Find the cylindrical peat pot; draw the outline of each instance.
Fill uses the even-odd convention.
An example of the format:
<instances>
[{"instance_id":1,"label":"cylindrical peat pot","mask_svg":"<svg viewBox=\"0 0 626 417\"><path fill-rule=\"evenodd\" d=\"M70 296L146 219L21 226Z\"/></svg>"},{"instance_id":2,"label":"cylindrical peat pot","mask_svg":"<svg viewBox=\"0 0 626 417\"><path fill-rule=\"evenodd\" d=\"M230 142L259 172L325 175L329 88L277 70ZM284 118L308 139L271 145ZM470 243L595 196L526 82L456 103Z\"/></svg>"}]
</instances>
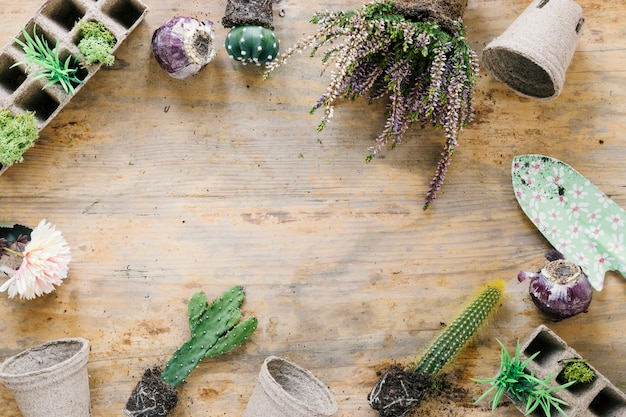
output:
<instances>
[{"instance_id":1,"label":"cylindrical peat pot","mask_svg":"<svg viewBox=\"0 0 626 417\"><path fill-rule=\"evenodd\" d=\"M244 413L244 417L328 417L337 412L338 406L330 390L310 372L291 362L271 355L263 362L258 381Z\"/></svg>"},{"instance_id":2,"label":"cylindrical peat pot","mask_svg":"<svg viewBox=\"0 0 626 417\"><path fill-rule=\"evenodd\" d=\"M20 410L24 417L87 417L91 416L89 385L87 367L89 348L89 342L82 338L67 338L53 341L33 347L5 360L0 367L0 380L13 394Z\"/></svg>"},{"instance_id":3,"label":"cylindrical peat pot","mask_svg":"<svg viewBox=\"0 0 626 417\"><path fill-rule=\"evenodd\" d=\"M541 100L552 100L560 95L565 79L565 74L572 58L585 21L581 7L574 0L534 0L526 9L502 34L491 41L483 50L482 61L493 77L520 95Z\"/></svg>"}]
</instances>

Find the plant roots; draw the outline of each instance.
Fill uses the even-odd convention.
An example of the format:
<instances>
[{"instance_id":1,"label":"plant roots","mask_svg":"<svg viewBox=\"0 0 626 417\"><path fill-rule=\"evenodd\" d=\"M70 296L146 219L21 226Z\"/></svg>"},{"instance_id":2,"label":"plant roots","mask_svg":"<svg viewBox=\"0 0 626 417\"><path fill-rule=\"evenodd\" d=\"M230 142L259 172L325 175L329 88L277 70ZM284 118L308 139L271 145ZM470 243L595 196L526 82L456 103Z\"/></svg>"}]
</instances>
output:
<instances>
[{"instance_id":1,"label":"plant roots","mask_svg":"<svg viewBox=\"0 0 626 417\"><path fill-rule=\"evenodd\" d=\"M431 375L422 373L412 373L406 372L396 365L390 367L379 379L368 396L368 401L371 407L379 412L380 417L401 417L406 415L422 401L430 392L433 386L433 378Z\"/></svg>"},{"instance_id":2,"label":"plant roots","mask_svg":"<svg viewBox=\"0 0 626 417\"><path fill-rule=\"evenodd\" d=\"M162 417L167 415L174 407L177 403L177 392L175 388L160 379L161 371L157 366L146 370L143 375L142 378L136 386L127 402L124 412L131 417Z\"/></svg>"}]
</instances>

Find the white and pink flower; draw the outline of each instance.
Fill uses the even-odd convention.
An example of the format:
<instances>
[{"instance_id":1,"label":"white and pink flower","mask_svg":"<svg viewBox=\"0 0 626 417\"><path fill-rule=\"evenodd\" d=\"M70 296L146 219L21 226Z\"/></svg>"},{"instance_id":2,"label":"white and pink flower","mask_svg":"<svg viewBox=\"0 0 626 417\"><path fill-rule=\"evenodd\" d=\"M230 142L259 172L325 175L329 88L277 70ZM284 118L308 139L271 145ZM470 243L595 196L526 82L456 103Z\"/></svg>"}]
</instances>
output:
<instances>
[{"instance_id":1,"label":"white and pink flower","mask_svg":"<svg viewBox=\"0 0 626 417\"><path fill-rule=\"evenodd\" d=\"M13 298L17 295L21 298L30 299L47 294L55 290L55 286L59 286L67 276L69 263L71 259L70 248L60 231L56 230L55 226L43 219L31 233L31 239L24 248L22 264L16 270L6 267L0 267L0 271L9 276L8 280L0 286L0 292L7 291L9 298Z\"/></svg>"}]
</instances>

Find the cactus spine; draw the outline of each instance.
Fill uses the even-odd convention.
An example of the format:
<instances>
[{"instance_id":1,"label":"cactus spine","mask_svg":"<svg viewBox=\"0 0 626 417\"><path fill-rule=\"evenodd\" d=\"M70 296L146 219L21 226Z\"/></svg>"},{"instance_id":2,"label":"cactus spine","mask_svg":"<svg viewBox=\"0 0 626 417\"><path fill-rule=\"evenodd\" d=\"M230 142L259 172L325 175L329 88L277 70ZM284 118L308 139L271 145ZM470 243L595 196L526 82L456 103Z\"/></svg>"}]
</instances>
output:
<instances>
[{"instance_id":1,"label":"cactus spine","mask_svg":"<svg viewBox=\"0 0 626 417\"><path fill-rule=\"evenodd\" d=\"M503 300L504 290L504 282L495 280L483 286L470 301L468 305L430 346L423 356L417 361L411 363L406 367L407 372L425 373L436 377L444 367L457 355L459 351L471 341L477 333L493 314L497 311Z\"/></svg>"},{"instance_id":2,"label":"cactus spine","mask_svg":"<svg viewBox=\"0 0 626 417\"><path fill-rule=\"evenodd\" d=\"M252 317L240 322L242 314L239 308L244 299L245 295L243 288L239 286L234 286L228 290L217 299L209 303L206 296L200 292L193 295L188 304L189 322L191 337L174 354L167 364L161 374L161 380L174 387L178 386L198 365L202 359L221 355L244 343L250 337L257 327L257 319Z\"/></svg>"}]
</instances>

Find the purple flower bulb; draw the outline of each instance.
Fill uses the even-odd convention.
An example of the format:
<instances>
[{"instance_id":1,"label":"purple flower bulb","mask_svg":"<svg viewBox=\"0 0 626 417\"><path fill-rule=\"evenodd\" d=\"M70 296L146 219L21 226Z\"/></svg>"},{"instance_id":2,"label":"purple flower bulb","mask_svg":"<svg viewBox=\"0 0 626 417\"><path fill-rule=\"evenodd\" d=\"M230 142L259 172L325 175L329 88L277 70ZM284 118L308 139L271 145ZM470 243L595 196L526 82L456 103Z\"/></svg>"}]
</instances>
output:
<instances>
[{"instance_id":1,"label":"purple flower bulb","mask_svg":"<svg viewBox=\"0 0 626 417\"><path fill-rule=\"evenodd\" d=\"M529 293L535 305L550 318L556 321L564 319L587 311L592 299L593 290L587 276L580 266L564 259L557 259L550 262L537 273L527 272L519 272L518 277L519 282L530 279Z\"/></svg>"},{"instance_id":2,"label":"purple flower bulb","mask_svg":"<svg viewBox=\"0 0 626 417\"><path fill-rule=\"evenodd\" d=\"M178 79L184 79L197 74L213 59L216 53L214 45L214 32L212 28L213 23L209 21L200 21L191 17L175 17L164 24L155 31L152 38L151 49L157 61L163 70L171 76Z\"/></svg>"}]
</instances>

